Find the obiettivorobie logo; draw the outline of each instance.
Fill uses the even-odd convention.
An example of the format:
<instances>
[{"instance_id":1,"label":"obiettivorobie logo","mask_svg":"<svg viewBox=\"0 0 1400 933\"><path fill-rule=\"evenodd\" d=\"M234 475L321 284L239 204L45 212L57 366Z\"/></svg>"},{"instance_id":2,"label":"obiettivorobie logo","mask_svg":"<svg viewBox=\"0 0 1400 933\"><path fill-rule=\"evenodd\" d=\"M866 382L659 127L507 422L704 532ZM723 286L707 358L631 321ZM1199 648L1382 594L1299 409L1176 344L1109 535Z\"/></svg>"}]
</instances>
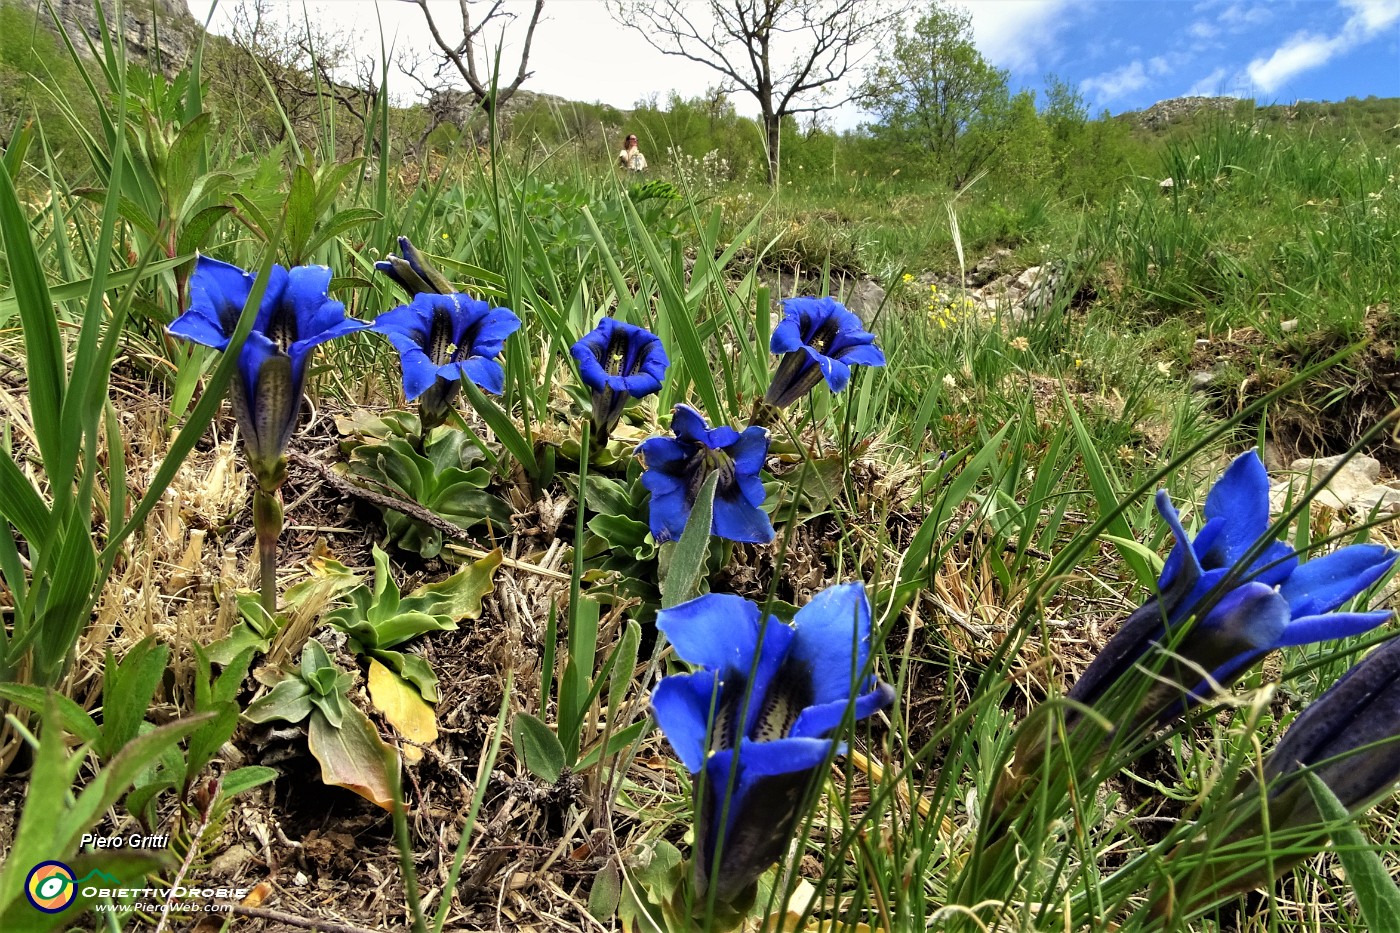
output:
<instances>
[{"instance_id":1,"label":"obiettivorobie logo","mask_svg":"<svg viewBox=\"0 0 1400 933\"><path fill-rule=\"evenodd\" d=\"M26 878L25 893L32 906L45 913L58 913L70 906L76 900L79 885L85 884L95 878L114 884L119 884L118 879L98 870L93 870L80 880L76 879L71 868L63 862L50 860L40 863L31 870Z\"/></svg>"},{"instance_id":2,"label":"obiettivorobie logo","mask_svg":"<svg viewBox=\"0 0 1400 933\"><path fill-rule=\"evenodd\" d=\"M217 900L242 899L250 889L238 887L161 886L131 887L111 875L95 868L79 880L67 864L53 859L35 865L26 877L25 894L32 906L45 913L59 913L72 905L79 895L85 898L156 898L162 900L121 905L116 909L125 910L133 909L190 912L220 912L229 910L228 904L208 903ZM175 903L180 898L201 899L207 903Z\"/></svg>"}]
</instances>

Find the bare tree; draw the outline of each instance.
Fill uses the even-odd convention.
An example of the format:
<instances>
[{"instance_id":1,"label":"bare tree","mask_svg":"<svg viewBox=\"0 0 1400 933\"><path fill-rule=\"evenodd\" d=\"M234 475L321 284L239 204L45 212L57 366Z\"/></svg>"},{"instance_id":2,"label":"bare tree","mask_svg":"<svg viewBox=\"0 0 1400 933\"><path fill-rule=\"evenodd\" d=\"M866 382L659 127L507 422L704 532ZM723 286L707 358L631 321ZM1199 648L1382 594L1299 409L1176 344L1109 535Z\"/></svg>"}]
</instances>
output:
<instances>
[{"instance_id":1,"label":"bare tree","mask_svg":"<svg viewBox=\"0 0 1400 933\"><path fill-rule=\"evenodd\" d=\"M829 111L854 99L853 91L816 101L815 95L842 83L868 54L875 40L893 26L896 0L607 0L613 19L636 30L658 51L702 63L723 75L725 92L745 91L758 101L764 130L770 185L778 181L780 124L787 115Z\"/></svg>"},{"instance_id":2,"label":"bare tree","mask_svg":"<svg viewBox=\"0 0 1400 933\"><path fill-rule=\"evenodd\" d=\"M470 0L458 0L461 38L450 42L435 20L426 0L404 0L419 6L443 59L436 72L439 77L449 66L455 69L467 85L476 102L490 117L493 107L498 108L505 104L531 74L527 69L534 32L543 12L544 0L535 0L526 31L517 71L513 80L505 85L498 76L494 103L491 94L492 75L489 70L483 73L478 63L478 55L491 62L492 50L487 46L484 32L493 21L502 29L517 16L503 7L504 0L491 0L479 19L472 14L484 4L475 4Z\"/></svg>"}]
</instances>

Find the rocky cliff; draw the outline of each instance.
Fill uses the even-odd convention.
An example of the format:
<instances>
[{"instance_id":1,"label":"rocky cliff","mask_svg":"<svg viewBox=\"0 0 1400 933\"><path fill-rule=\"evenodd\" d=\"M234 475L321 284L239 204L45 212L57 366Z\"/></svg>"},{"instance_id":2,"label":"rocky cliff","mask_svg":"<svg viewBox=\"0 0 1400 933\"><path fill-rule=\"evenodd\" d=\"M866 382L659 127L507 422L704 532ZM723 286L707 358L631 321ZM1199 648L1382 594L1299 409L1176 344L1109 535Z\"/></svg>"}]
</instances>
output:
<instances>
[{"instance_id":1,"label":"rocky cliff","mask_svg":"<svg viewBox=\"0 0 1400 933\"><path fill-rule=\"evenodd\" d=\"M97 7L99 1L110 30L124 37L129 59L135 61L159 62L161 69L171 75L186 63L200 26L191 15L185 0L127 0L123 5L123 20L119 29L113 17L118 0L48 0L3 0L34 10L42 25L51 26L50 5L81 54L88 55L88 45L84 35L100 48L101 36Z\"/></svg>"}]
</instances>

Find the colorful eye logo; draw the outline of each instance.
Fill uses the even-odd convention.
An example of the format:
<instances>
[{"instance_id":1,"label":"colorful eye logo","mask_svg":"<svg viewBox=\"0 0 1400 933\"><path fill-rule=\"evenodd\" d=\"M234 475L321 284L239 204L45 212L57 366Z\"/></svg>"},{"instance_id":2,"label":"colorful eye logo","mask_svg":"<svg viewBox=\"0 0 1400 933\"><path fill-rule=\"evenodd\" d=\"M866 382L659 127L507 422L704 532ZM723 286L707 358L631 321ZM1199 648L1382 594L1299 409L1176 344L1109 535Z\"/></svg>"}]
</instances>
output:
<instances>
[{"instance_id":1,"label":"colorful eye logo","mask_svg":"<svg viewBox=\"0 0 1400 933\"><path fill-rule=\"evenodd\" d=\"M48 913L57 913L67 908L76 898L76 885L72 870L64 863L57 861L47 861L38 864L30 871L26 879L25 892L29 901L36 909Z\"/></svg>"}]
</instances>

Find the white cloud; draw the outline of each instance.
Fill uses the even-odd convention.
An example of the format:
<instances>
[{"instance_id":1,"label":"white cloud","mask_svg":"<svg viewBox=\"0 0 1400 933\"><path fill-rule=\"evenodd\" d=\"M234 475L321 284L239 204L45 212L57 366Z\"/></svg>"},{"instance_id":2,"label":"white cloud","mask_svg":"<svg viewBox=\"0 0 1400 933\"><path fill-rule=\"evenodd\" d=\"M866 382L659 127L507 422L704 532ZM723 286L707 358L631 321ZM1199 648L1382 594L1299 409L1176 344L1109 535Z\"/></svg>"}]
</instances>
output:
<instances>
[{"instance_id":1,"label":"white cloud","mask_svg":"<svg viewBox=\"0 0 1400 933\"><path fill-rule=\"evenodd\" d=\"M1221 94L1224 87L1228 70L1222 66L1215 69L1200 79L1184 92L1184 96L1215 96Z\"/></svg>"},{"instance_id":2,"label":"white cloud","mask_svg":"<svg viewBox=\"0 0 1400 933\"><path fill-rule=\"evenodd\" d=\"M1041 59L1049 53L1050 60L1064 46L1056 41L1059 33L1072 23L1071 13L1074 7L1084 5L1082 0L960 0L959 4L971 14L973 31L979 51L991 62L999 67L1030 71L1042 70L1054 62Z\"/></svg>"},{"instance_id":3,"label":"white cloud","mask_svg":"<svg viewBox=\"0 0 1400 933\"><path fill-rule=\"evenodd\" d=\"M1219 21L1231 27L1236 31L1265 23L1272 17L1273 13L1268 4L1259 4L1249 5L1242 3L1233 3L1220 14Z\"/></svg>"},{"instance_id":4,"label":"white cloud","mask_svg":"<svg viewBox=\"0 0 1400 933\"><path fill-rule=\"evenodd\" d=\"M1108 72L1081 81L1081 88L1090 98L1100 102L1106 102L1145 87L1149 80L1143 63L1139 60L1135 60L1129 64Z\"/></svg>"},{"instance_id":5,"label":"white cloud","mask_svg":"<svg viewBox=\"0 0 1400 933\"><path fill-rule=\"evenodd\" d=\"M1351 12L1339 33L1333 36L1304 32L1296 33L1270 55L1253 59L1247 67L1248 78L1265 93L1273 93L1297 75L1325 64L1337 55L1345 53L1379 36L1400 19L1400 0L1341 0L1341 6Z\"/></svg>"},{"instance_id":6,"label":"white cloud","mask_svg":"<svg viewBox=\"0 0 1400 933\"><path fill-rule=\"evenodd\" d=\"M1207 40L1215 38L1220 32L1219 28L1213 24L1203 20L1199 20L1192 23L1188 30L1189 34L1194 38L1201 40Z\"/></svg>"},{"instance_id":7,"label":"white cloud","mask_svg":"<svg viewBox=\"0 0 1400 933\"><path fill-rule=\"evenodd\" d=\"M1148 63L1148 69L1152 75L1160 77L1168 75L1172 73L1173 69L1166 57L1158 55L1151 58Z\"/></svg>"},{"instance_id":8,"label":"white cloud","mask_svg":"<svg viewBox=\"0 0 1400 933\"><path fill-rule=\"evenodd\" d=\"M1342 0L1342 5L1353 11L1352 19L1357 21L1360 27L1372 34L1379 32L1400 18L1400 0Z\"/></svg>"}]
</instances>

